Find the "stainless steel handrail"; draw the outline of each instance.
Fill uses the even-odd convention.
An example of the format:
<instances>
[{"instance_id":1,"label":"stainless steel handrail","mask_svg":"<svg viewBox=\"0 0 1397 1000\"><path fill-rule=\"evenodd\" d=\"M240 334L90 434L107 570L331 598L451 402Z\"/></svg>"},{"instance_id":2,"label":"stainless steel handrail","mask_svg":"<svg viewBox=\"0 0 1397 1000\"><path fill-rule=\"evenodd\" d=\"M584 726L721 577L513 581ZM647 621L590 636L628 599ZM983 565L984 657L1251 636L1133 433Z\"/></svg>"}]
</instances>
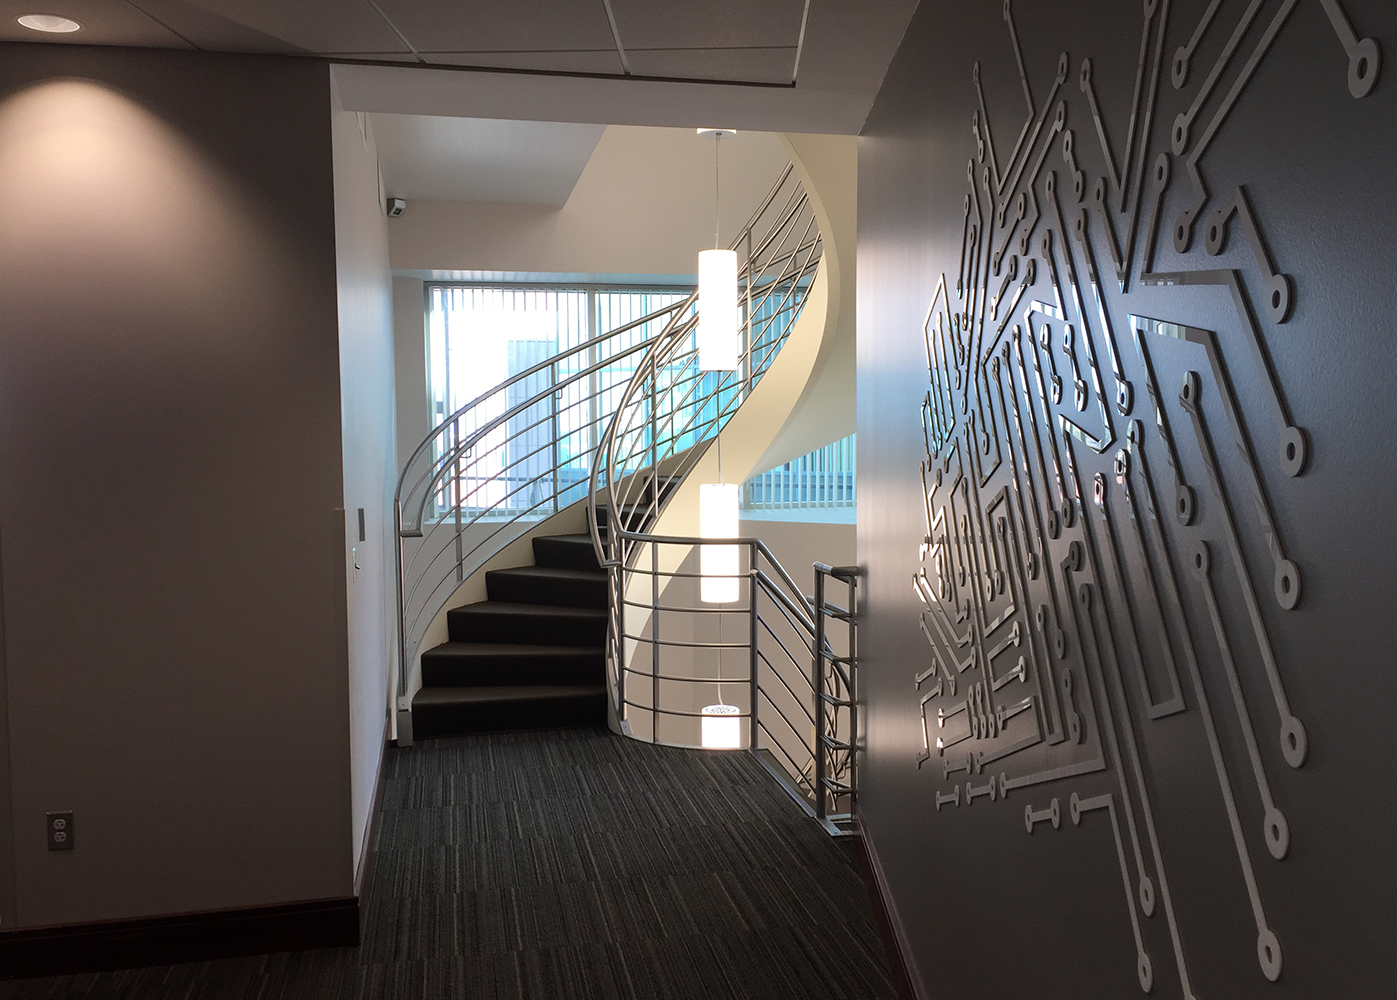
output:
<instances>
[{"instance_id":1,"label":"stainless steel handrail","mask_svg":"<svg viewBox=\"0 0 1397 1000\"><path fill-rule=\"evenodd\" d=\"M748 538L710 539L655 533L653 526L667 503L670 484L687 476L772 362L802 310L820 261L822 244L807 195L797 188L783 199L774 191L763 210L779 205L773 224L760 236L748 229L731 246L749 248L740 275L747 315L744 346L738 371L715 374L700 372L693 340L694 316L685 316L649 343L595 454L587 488L593 545L612 582L607 650L610 696L624 732L658 742L696 743L693 727L702 717L689 693L673 697L672 691L719 684L748 692L736 700L749 748L771 754L768 765L832 832L846 821L854 782L853 757L857 743L852 644L846 655L829 632L824 572L816 571L816 599L807 596L761 540ZM737 606L685 606L682 591L701 577L682 563L707 546L736 546L747 552ZM687 614L689 621L721 624L738 614L748 621L742 642L670 632L670 622ZM708 652L728 655L747 649L745 676L723 677L724 670L680 669L686 659ZM662 566L662 553L675 557Z\"/></svg>"},{"instance_id":2,"label":"stainless steel handrail","mask_svg":"<svg viewBox=\"0 0 1397 1000\"><path fill-rule=\"evenodd\" d=\"M560 495L580 489L584 476L559 488L559 473L577 463L577 456L554 461L525 475L476 477L496 484L517 483L487 508L465 519L467 498L481 490L477 484L468 495L461 492L437 519L438 524L455 518L455 532L447 532L436 550L414 553L414 578L406 579L404 539L424 538L425 507L449 478L459 482L482 456L469 457L484 443L484 455L499 453L546 422L557 425L559 416L620 388L619 382L558 408L554 403L559 394L647 349L650 342L694 304L693 295L582 342L520 372L461 407L440 422L417 446L399 476L394 503L398 654L397 703L400 724L411 724L403 715L411 666L424 628L465 577L468 561L505 535L508 528L541 509L554 507ZM544 372L556 371L576 357L604 353L604 357L560 379L555 376L548 386L500 412L465 436L459 426L473 411ZM467 550L461 540L464 529L503 507L511 515L492 525L492 530ZM491 442L491 437L512 420L542 404L552 407L550 414ZM667 326L646 339L617 350L610 349L623 335L668 318ZM533 486L546 481L553 483L548 495L522 508L506 506ZM570 427L565 437L590 434L599 443L607 414ZM444 437L451 442L409 483L415 468ZM525 453L513 464L524 465L557 444L556 432L552 442ZM404 510L415 508L405 523ZM446 555L454 547L454 558Z\"/></svg>"}]
</instances>

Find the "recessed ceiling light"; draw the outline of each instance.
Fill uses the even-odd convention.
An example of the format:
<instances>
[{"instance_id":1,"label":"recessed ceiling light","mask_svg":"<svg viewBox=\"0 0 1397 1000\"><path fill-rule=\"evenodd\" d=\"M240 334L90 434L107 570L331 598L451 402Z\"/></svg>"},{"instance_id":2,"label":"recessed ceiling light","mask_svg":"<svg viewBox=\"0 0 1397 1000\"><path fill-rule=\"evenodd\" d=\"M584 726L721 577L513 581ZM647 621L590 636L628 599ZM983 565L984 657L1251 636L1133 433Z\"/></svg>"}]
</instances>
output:
<instances>
[{"instance_id":1,"label":"recessed ceiling light","mask_svg":"<svg viewBox=\"0 0 1397 1000\"><path fill-rule=\"evenodd\" d=\"M20 24L33 30L52 33L68 33L78 31L82 26L76 21L62 16L47 14L27 14L21 16L17 19Z\"/></svg>"}]
</instances>

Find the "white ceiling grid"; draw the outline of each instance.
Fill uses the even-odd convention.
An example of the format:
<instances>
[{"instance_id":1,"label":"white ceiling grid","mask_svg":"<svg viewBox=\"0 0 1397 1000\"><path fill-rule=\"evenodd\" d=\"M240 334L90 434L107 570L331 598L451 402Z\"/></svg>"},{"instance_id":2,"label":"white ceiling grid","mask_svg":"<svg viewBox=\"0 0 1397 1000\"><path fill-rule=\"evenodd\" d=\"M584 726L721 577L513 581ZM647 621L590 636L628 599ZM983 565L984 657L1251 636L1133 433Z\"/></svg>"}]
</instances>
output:
<instances>
[{"instance_id":1,"label":"white ceiling grid","mask_svg":"<svg viewBox=\"0 0 1397 1000\"><path fill-rule=\"evenodd\" d=\"M718 122L736 127L845 133L859 129L918 0L367 0L0 0L0 41L158 47L327 57L353 72L338 76L348 109L513 118L536 117L528 106L543 105L539 119L679 125ZM15 19L36 10L75 18L84 28L70 35L46 35L25 29ZM411 81L392 79L394 73L417 74ZM526 75L492 81L502 71ZM617 93L612 80L629 88Z\"/></svg>"},{"instance_id":2,"label":"white ceiling grid","mask_svg":"<svg viewBox=\"0 0 1397 1000\"><path fill-rule=\"evenodd\" d=\"M241 0L44 0L39 7L77 19L84 27L81 37L43 37L18 25L15 19L35 6L34 0L0 0L0 39L310 54L334 57L528 70L790 84L807 0L513 0Z\"/></svg>"}]
</instances>

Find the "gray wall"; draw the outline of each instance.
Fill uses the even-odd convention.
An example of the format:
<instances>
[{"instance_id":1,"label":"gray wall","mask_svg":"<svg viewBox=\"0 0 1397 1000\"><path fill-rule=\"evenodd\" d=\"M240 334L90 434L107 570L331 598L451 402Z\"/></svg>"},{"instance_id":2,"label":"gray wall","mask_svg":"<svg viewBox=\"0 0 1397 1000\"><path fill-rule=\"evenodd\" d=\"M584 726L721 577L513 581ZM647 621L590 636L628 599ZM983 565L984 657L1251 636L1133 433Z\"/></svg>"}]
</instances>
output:
<instances>
[{"instance_id":1,"label":"gray wall","mask_svg":"<svg viewBox=\"0 0 1397 1000\"><path fill-rule=\"evenodd\" d=\"M1219 62L1248 5L1222 4L1176 89L1169 65L1200 24L1206 0L1114 4L923 0L861 138L859 170L859 554L867 572L862 676L868 726L861 808L925 996L1140 996L1223 997L1381 996L1392 989L1394 800L1393 536L1378 523L1397 485L1387 454L1397 428L1393 398L1392 165L1397 143L1397 82L1388 66L1366 97L1351 95L1346 48L1322 3L1259 3L1231 58ZM1358 39L1374 36L1388 57L1397 45L1397 16L1379 0L1341 0ZM1259 259L1240 217L1223 218L1226 244L1211 255L1206 232L1242 186L1274 265ZM1179 469L1177 484L1130 316L1179 324L1142 332ZM1268 309L1272 266L1293 278L1293 309L1284 317ZM1083 187L1080 204L1054 115L1061 101ZM1303 428L1308 459L1297 476L1285 457L1289 424ZM1175 250L1176 218L1201 199L1192 246ZM1170 129L1196 99L1200 108L1176 156ZM1175 515L1178 485L1190 486L1195 509L1188 524ZM1170 170L1152 240L1159 155ZM1129 264L1118 281L1107 220ZM993 690L1022 656L1027 676ZM1106 156L1126 179L1122 211ZM1207 577L1194 571L1199 542L1211 556ZM1180 401L1185 373L1197 373L1196 396ZM1073 356L1085 388L1081 407L1073 397ZM1050 398L1053 369L1066 383L1060 403ZM1212 283L1235 273L1241 298ZM1216 452L1216 483L1197 426ZM1031 262L1034 272L1019 302L1010 303ZM1292 713L1308 739L1290 743ZM1190 159L1207 193L1196 200ZM1075 517L1052 532L1069 500ZM1027 697L1029 710L997 719ZM1104 208L1091 194L1105 176ZM1049 332L1046 352L1028 331Z\"/></svg>"},{"instance_id":2,"label":"gray wall","mask_svg":"<svg viewBox=\"0 0 1397 1000\"><path fill-rule=\"evenodd\" d=\"M15 893L5 916L24 926L348 895L352 886L348 688L344 650L343 480L328 68L295 60L10 43L0 52L0 470L5 646ZM43 839L46 810L76 811L77 850L50 854Z\"/></svg>"}]
</instances>

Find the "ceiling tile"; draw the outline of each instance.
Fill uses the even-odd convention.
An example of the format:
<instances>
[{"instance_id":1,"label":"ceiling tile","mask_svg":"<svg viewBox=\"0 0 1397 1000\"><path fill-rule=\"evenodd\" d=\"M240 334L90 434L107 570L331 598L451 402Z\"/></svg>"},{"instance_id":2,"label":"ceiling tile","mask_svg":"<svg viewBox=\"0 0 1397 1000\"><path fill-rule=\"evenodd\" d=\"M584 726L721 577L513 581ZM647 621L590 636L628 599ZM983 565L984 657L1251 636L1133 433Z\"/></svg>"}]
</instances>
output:
<instances>
[{"instance_id":1,"label":"ceiling tile","mask_svg":"<svg viewBox=\"0 0 1397 1000\"><path fill-rule=\"evenodd\" d=\"M790 84L796 51L793 46L788 48L733 48L626 50L629 68L634 75L691 79Z\"/></svg>"},{"instance_id":2,"label":"ceiling tile","mask_svg":"<svg viewBox=\"0 0 1397 1000\"><path fill-rule=\"evenodd\" d=\"M496 0L376 0L383 11L416 48L443 51L491 51L596 50L615 48L602 0L511 0L507 3Z\"/></svg>"},{"instance_id":3,"label":"ceiling tile","mask_svg":"<svg viewBox=\"0 0 1397 1000\"><path fill-rule=\"evenodd\" d=\"M796 47L799 39L804 0L665 0L610 0L616 19L622 45L629 56L631 49L751 47Z\"/></svg>"},{"instance_id":4,"label":"ceiling tile","mask_svg":"<svg viewBox=\"0 0 1397 1000\"><path fill-rule=\"evenodd\" d=\"M217 13L190 0L125 0L202 49L225 51L283 54L300 54L306 50L285 40L262 32Z\"/></svg>"},{"instance_id":5,"label":"ceiling tile","mask_svg":"<svg viewBox=\"0 0 1397 1000\"><path fill-rule=\"evenodd\" d=\"M0 40L78 44L140 46L176 48L189 48L189 44L146 14L127 3L105 0L0 0ZM69 17L83 26L81 30L66 34L45 33L26 28L16 22L18 17L30 13L46 13Z\"/></svg>"},{"instance_id":6,"label":"ceiling tile","mask_svg":"<svg viewBox=\"0 0 1397 1000\"><path fill-rule=\"evenodd\" d=\"M573 73L591 73L621 75L623 70L618 53L613 49L595 51L499 52L423 52L422 57L428 63L446 65L502 68Z\"/></svg>"},{"instance_id":7,"label":"ceiling tile","mask_svg":"<svg viewBox=\"0 0 1397 1000\"><path fill-rule=\"evenodd\" d=\"M369 52L403 52L409 49L367 0L183 0L183 5L195 8L194 14L202 12L252 31L265 38L278 39L304 51L318 53ZM241 48L236 43L226 44L210 40L209 48ZM230 26L228 38L236 30Z\"/></svg>"}]
</instances>

